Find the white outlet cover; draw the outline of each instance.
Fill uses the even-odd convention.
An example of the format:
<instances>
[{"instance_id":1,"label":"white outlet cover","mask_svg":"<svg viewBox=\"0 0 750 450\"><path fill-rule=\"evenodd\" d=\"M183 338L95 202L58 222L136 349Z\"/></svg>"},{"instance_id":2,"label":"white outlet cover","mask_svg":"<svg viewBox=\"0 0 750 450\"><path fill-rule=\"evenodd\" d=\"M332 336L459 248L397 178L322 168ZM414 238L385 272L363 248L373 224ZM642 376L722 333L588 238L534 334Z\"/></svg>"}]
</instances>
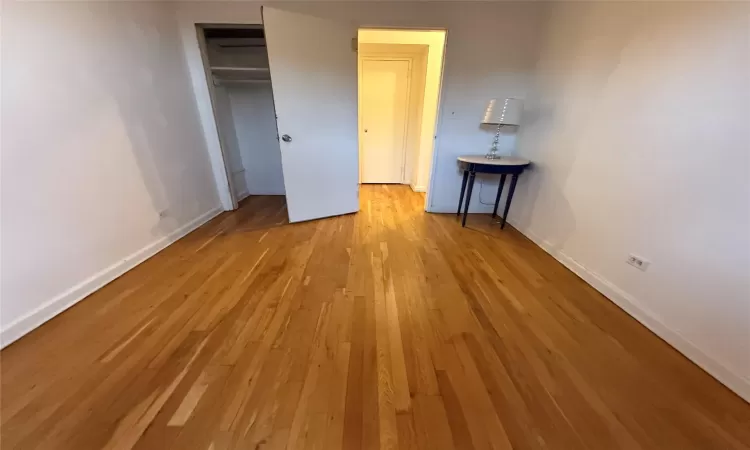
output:
<instances>
[{"instance_id":1,"label":"white outlet cover","mask_svg":"<svg viewBox=\"0 0 750 450\"><path fill-rule=\"evenodd\" d=\"M629 254L626 260L626 263L642 271L646 271L650 264L650 261L646 260L646 259L634 254Z\"/></svg>"}]
</instances>

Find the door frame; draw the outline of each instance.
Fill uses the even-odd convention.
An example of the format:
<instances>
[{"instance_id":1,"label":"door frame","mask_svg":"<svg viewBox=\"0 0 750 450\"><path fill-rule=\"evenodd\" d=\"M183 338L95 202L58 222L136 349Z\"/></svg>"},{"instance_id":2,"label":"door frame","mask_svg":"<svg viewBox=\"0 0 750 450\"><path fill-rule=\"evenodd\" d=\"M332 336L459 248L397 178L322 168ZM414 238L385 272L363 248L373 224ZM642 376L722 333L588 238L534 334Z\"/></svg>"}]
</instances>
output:
<instances>
[{"instance_id":1,"label":"door frame","mask_svg":"<svg viewBox=\"0 0 750 450\"><path fill-rule=\"evenodd\" d=\"M217 96L209 61L208 48L205 38L205 28L209 27L213 24L195 24L196 37L203 67L213 123L221 154L221 167L216 169L223 169L224 176L226 177L226 185L228 192L218 191L219 195L225 210L227 210L227 206L231 205L231 210L237 209L239 200L235 192L234 179L234 174L230 166L227 145L223 138L219 123L217 111ZM224 204L225 200L224 196L228 196L229 205ZM217 179L217 184L224 181Z\"/></svg>"},{"instance_id":2,"label":"door frame","mask_svg":"<svg viewBox=\"0 0 750 450\"><path fill-rule=\"evenodd\" d=\"M252 9L245 3L230 4L227 8L194 8L194 4L188 3L177 9L178 24L183 53L195 98L198 116L206 146L217 197L223 210L230 211L237 208L237 202L230 184L228 157L219 137L218 124L214 114L211 89L212 78L205 60L202 27L211 26L263 27L259 5Z\"/></svg>"},{"instance_id":3,"label":"door frame","mask_svg":"<svg viewBox=\"0 0 750 450\"><path fill-rule=\"evenodd\" d=\"M413 138L414 130L419 128L421 121L421 106L414 96L419 94L413 92L415 75L420 76L415 71L419 69L420 59L425 57L415 48L413 52L403 51L392 51L391 47L402 44L365 44L372 47L365 50L359 49L358 54L358 135L363 128L362 113L363 104L362 97L362 90L364 67L364 61L404 61L408 62L407 75L407 87L406 92L407 100L402 147L400 184L409 184L411 176L407 172L408 165L407 160L410 156L410 148L414 143L409 141ZM358 147L359 155L359 180L362 185L363 161L363 142L360 138Z\"/></svg>"},{"instance_id":4,"label":"door frame","mask_svg":"<svg viewBox=\"0 0 750 450\"><path fill-rule=\"evenodd\" d=\"M217 113L217 95L211 71L207 45L204 32L206 28L242 28L265 29L261 19L258 23L218 22L197 22L192 24L200 61L200 72L190 58L190 49L193 42L183 34L183 43L188 61L188 67L193 83L193 89L196 97L199 115L207 145L219 199L225 211L237 210L239 201L250 195L241 198L235 193L234 176L236 172L232 172L228 147L224 141ZM202 102L200 98L207 98L208 102ZM278 141L278 124L275 130ZM271 90L274 84L271 79ZM274 103L274 116L276 114Z\"/></svg>"},{"instance_id":5,"label":"door frame","mask_svg":"<svg viewBox=\"0 0 750 450\"><path fill-rule=\"evenodd\" d=\"M205 40L204 29L213 25L208 23L195 23L193 27L200 63L200 76L196 73L191 73L200 117L212 167L219 199L225 211L238 209L238 200L235 194L227 147L223 141L218 122L216 103L216 94L214 90L213 79L208 58L208 48Z\"/></svg>"},{"instance_id":6,"label":"door frame","mask_svg":"<svg viewBox=\"0 0 750 450\"><path fill-rule=\"evenodd\" d=\"M444 122L443 118L444 110L443 98L444 92L445 67L449 38L449 30L443 27L397 26L368 23L360 25L359 30L363 29L391 31L434 31L443 33L443 40L442 53L440 56L440 70L438 83L436 109L432 143L432 153L430 158L429 177L425 194L424 210L428 212L432 212L432 195L434 191L435 181L435 175L437 168L441 130ZM397 44L400 45L416 45L414 44Z\"/></svg>"}]
</instances>

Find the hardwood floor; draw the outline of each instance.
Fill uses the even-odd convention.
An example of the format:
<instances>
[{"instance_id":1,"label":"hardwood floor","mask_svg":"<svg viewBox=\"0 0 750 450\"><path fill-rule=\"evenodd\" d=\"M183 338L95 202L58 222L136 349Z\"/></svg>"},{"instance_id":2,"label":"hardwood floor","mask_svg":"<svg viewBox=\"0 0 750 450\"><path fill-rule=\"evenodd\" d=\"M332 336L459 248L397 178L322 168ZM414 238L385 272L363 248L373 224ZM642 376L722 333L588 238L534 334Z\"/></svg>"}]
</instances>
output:
<instances>
[{"instance_id":1,"label":"hardwood floor","mask_svg":"<svg viewBox=\"0 0 750 450\"><path fill-rule=\"evenodd\" d=\"M422 212L423 197L402 186L362 186L359 214L286 226L283 201L273 197L250 197L237 212L225 213L2 351L1 448L6 449L283 449L511 449L730 449L750 447L750 406L668 346L514 230L488 226L488 216L471 216L469 228L462 229L454 215L433 215Z\"/></svg>"}]
</instances>

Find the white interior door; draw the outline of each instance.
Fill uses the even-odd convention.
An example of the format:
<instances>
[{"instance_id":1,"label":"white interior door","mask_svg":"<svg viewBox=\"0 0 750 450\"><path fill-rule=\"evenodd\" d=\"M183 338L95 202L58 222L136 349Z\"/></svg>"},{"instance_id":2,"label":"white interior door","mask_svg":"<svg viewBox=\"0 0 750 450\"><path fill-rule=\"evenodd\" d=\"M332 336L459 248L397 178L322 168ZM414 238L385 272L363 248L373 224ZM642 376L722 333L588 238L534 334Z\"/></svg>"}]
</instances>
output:
<instances>
[{"instance_id":1,"label":"white interior door","mask_svg":"<svg viewBox=\"0 0 750 450\"><path fill-rule=\"evenodd\" d=\"M393 60L363 59L361 69L361 122L362 130L361 183L402 183L404 179L404 172L409 91L409 62L405 60Z\"/></svg>"},{"instance_id":2,"label":"white interior door","mask_svg":"<svg viewBox=\"0 0 750 450\"><path fill-rule=\"evenodd\" d=\"M278 132L282 139L280 143L283 174L290 222L295 222L355 212L359 210L358 189L357 77L357 56L352 47L352 39L357 37L357 28L353 25L335 22L264 6L262 11L277 120Z\"/></svg>"}]
</instances>

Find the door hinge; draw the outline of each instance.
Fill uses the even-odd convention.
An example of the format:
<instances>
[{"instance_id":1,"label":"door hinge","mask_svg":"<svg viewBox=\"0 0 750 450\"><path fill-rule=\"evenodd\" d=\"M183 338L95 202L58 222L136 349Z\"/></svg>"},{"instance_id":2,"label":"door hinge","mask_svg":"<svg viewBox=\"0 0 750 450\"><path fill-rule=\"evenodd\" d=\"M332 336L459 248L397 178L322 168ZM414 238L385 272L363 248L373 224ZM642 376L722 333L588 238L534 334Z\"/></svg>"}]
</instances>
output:
<instances>
[{"instance_id":1,"label":"door hinge","mask_svg":"<svg viewBox=\"0 0 750 450\"><path fill-rule=\"evenodd\" d=\"M358 50L358 38L355 37L354 39L353 37L351 41L352 51L356 53Z\"/></svg>"}]
</instances>

